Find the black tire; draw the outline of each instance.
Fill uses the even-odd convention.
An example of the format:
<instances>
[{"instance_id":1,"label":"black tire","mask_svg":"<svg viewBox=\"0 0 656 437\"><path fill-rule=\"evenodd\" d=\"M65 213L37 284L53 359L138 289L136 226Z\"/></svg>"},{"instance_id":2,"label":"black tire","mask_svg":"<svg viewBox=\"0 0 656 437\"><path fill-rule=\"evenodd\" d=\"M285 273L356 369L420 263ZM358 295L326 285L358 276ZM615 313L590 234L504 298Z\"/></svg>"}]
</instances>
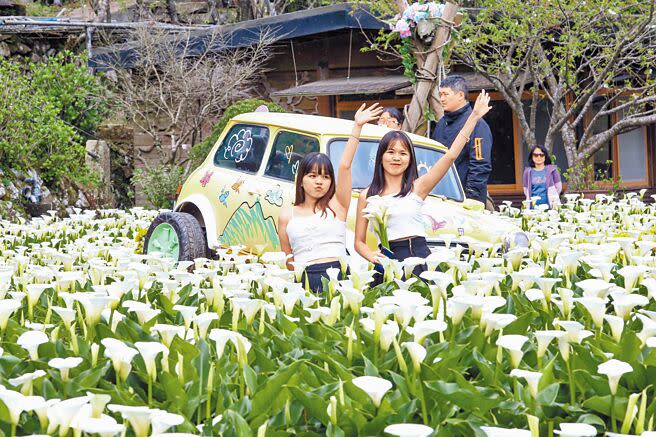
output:
<instances>
[{"instance_id":1,"label":"black tire","mask_svg":"<svg viewBox=\"0 0 656 437\"><path fill-rule=\"evenodd\" d=\"M187 213L177 212L166 212L158 215L151 224L145 237L144 244L144 253L148 252L149 243L152 233L158 225L165 223L171 226L174 230L177 236L179 244L178 261L192 261L197 258L206 258L208 252L205 234L199 223L193 215Z\"/></svg>"}]
</instances>

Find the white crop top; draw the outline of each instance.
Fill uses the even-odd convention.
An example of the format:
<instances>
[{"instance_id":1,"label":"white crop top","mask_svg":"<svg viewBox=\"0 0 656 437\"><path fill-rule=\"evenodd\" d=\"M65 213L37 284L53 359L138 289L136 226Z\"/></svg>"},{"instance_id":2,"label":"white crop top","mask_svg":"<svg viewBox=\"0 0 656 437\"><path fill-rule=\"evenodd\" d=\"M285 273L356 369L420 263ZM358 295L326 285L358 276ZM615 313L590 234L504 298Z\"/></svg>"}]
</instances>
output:
<instances>
[{"instance_id":1,"label":"white crop top","mask_svg":"<svg viewBox=\"0 0 656 437\"><path fill-rule=\"evenodd\" d=\"M319 211L309 216L301 216L293 215L287 226L287 233L295 261L304 264L309 264L314 260L329 258L338 258L346 256L346 223L338 219L331 210L326 209L326 215Z\"/></svg>"},{"instance_id":2,"label":"white crop top","mask_svg":"<svg viewBox=\"0 0 656 437\"><path fill-rule=\"evenodd\" d=\"M389 195L383 196L390 200L391 205L388 210L387 235L389 241L418 236L421 237L426 237L425 225L422 216L422 209L425 203L423 199L413 192L403 197L394 197L394 195Z\"/></svg>"}]
</instances>

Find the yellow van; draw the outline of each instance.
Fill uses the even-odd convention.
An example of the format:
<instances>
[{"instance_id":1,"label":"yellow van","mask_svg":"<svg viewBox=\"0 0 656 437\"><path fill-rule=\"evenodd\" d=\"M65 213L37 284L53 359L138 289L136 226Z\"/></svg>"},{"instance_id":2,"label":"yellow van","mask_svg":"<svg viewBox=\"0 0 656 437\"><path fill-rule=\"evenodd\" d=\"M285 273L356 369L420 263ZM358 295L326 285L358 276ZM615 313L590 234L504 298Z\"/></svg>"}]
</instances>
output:
<instances>
[{"instance_id":1,"label":"yellow van","mask_svg":"<svg viewBox=\"0 0 656 437\"><path fill-rule=\"evenodd\" d=\"M210 255L211 250L220 247L243 245L245 250L258 253L281 250L276 227L280 209L292 205L294 198L294 180L300 160L308 153L318 151L326 153L336 167L353 125L352 121L327 117L282 113L254 112L236 116L231 120L205 160L188 178L183 185L172 212L164 212L158 215L149 228L144 245L146 253L161 252L177 260L189 260ZM429 247L453 243L468 245L473 241L528 246L528 238L516 226L499 216L483 210L483 204L466 198L454 166L426 199L424 214ZM361 139L352 167L354 193L348 220L347 248L352 256L357 256L353 246L357 192L370 184L379 140L388 132L388 128L367 124L362 129ZM448 149L439 143L421 136L410 134L415 147L419 175L423 174ZM370 244L376 245L372 235Z\"/></svg>"}]
</instances>

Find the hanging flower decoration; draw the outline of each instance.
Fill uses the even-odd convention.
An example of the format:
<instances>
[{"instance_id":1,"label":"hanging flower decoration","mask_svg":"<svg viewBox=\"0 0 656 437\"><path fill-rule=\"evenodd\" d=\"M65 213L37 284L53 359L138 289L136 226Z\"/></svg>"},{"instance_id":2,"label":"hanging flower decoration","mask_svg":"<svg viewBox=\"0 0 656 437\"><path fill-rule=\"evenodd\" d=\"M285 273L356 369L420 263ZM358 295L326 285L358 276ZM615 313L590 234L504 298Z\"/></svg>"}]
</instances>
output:
<instances>
[{"instance_id":1,"label":"hanging flower decoration","mask_svg":"<svg viewBox=\"0 0 656 437\"><path fill-rule=\"evenodd\" d=\"M413 3L406 8L399 19L395 23L392 30L399 33L401 38L408 38L413 36L413 32L419 39L429 42L432 37L434 32L438 25L444 9L444 4L432 2L426 3Z\"/></svg>"}]
</instances>

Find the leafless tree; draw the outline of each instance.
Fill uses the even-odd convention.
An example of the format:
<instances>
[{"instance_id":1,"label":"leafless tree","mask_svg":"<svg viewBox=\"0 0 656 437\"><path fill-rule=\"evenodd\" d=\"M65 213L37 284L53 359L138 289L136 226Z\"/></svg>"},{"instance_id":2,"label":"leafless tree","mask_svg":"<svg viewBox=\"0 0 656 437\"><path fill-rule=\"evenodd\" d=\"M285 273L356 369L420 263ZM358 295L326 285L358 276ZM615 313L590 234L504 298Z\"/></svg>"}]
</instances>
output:
<instances>
[{"instance_id":1,"label":"leafless tree","mask_svg":"<svg viewBox=\"0 0 656 437\"><path fill-rule=\"evenodd\" d=\"M202 129L219 116L225 108L235 101L251 95L263 70L263 64L269 57L272 39L267 32L263 32L251 47L233 49L228 48L218 30L201 35L188 32L173 34L148 27L139 27L131 37L131 68L121 68L122 62L118 51L108 63L114 77L113 98L115 109L137 127L152 138L153 146L139 151L137 158L144 162L142 154L157 151L161 156L160 162L167 164L182 164L182 148L189 148L199 141Z\"/></svg>"},{"instance_id":2,"label":"leafless tree","mask_svg":"<svg viewBox=\"0 0 656 437\"><path fill-rule=\"evenodd\" d=\"M573 167L583 162L617 135L656 122L656 79L652 70L653 59L656 54L656 37L655 0L618 2L603 0L584 2L546 2L539 0L487 0L476 18L467 22L460 31L461 39L455 47L456 57L492 82L518 117L524 142L530 146L542 141L549 151L562 139L569 166ZM549 109L549 121L545 139L536 138L537 109L547 101ZM612 115L617 115L615 124L601 129L596 121Z\"/></svg>"}]
</instances>

